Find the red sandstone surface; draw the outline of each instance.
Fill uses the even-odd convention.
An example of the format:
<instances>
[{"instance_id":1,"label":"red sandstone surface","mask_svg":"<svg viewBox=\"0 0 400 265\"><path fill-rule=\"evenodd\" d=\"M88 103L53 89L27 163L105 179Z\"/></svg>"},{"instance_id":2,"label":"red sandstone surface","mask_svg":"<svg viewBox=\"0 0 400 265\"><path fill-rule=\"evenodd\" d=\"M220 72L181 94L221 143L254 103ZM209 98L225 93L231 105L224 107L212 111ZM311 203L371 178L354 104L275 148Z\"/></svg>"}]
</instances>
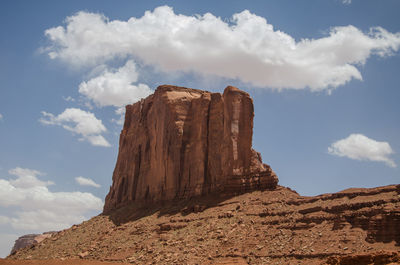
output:
<instances>
[{"instance_id":1,"label":"red sandstone surface","mask_svg":"<svg viewBox=\"0 0 400 265\"><path fill-rule=\"evenodd\" d=\"M34 244L39 243L45 239L46 238L51 237L51 234L54 232L45 232L47 233L39 234L30 234L24 235L18 238L15 242L13 248L12 247L11 253L13 253L19 249L24 248L28 246L30 246Z\"/></svg>"},{"instance_id":2,"label":"red sandstone surface","mask_svg":"<svg viewBox=\"0 0 400 265\"><path fill-rule=\"evenodd\" d=\"M224 198L209 196L202 198L196 198L184 203L166 203L138 209L133 205L123 207L107 215L100 215L56 234L31 248L26 248L9 257L9 259L42 259L81 258L87 260L120 261L135 264L225 264L220 262L234 258L243 264L387 264L400 261L400 185L368 189L360 189L311 197L304 197L287 188L279 187L273 191L256 191L233 197Z\"/></svg>"},{"instance_id":3,"label":"red sandstone surface","mask_svg":"<svg viewBox=\"0 0 400 265\"><path fill-rule=\"evenodd\" d=\"M127 106L125 124L121 133L119 154L113 177L113 184L106 199L104 213L78 225L53 234L42 241L17 251L6 260L0 260L0 264L45 264L66 264L96 265L116 263L143 264L341 264L398 264L400 260L400 184L368 189L349 189L341 192L310 197L301 196L291 189L277 185L277 178L269 166L262 163L259 155L251 147L253 112L252 101L248 94L229 86L222 95L198 90L169 86L160 86L155 94L135 104Z\"/></svg>"},{"instance_id":4,"label":"red sandstone surface","mask_svg":"<svg viewBox=\"0 0 400 265\"><path fill-rule=\"evenodd\" d=\"M122 265L126 265L130 263L122 263L108 262L92 260L72 259L60 260L62 259L34 260L16 260L0 259L0 265L115 265L117 264Z\"/></svg>"},{"instance_id":5,"label":"red sandstone surface","mask_svg":"<svg viewBox=\"0 0 400 265\"><path fill-rule=\"evenodd\" d=\"M157 88L154 94L132 105L126 106L125 122L120 137L119 153L113 176L113 182L105 201L104 212L109 211L130 203L145 204L176 199L180 200L213 193L241 193L258 189L274 189L278 181L276 175L268 165L262 163L260 154L252 149L252 140L254 111L253 102L248 93L228 85L223 94L181 87L165 85Z\"/></svg>"}]
</instances>

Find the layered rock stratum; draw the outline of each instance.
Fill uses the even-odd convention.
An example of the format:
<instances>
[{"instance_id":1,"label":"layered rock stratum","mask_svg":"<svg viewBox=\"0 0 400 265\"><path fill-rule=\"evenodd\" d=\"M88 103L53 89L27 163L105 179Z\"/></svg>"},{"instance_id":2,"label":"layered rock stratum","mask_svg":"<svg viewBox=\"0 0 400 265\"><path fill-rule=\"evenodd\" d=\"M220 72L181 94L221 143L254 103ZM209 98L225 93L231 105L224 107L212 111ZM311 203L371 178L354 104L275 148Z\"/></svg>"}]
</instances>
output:
<instances>
[{"instance_id":1,"label":"layered rock stratum","mask_svg":"<svg viewBox=\"0 0 400 265\"><path fill-rule=\"evenodd\" d=\"M8 259L71 259L98 260L136 264L336 264L398 264L400 260L400 184L370 189L351 189L336 193L319 195L314 197L304 197L287 188L279 186L274 191L256 191L232 197L211 196L196 198L188 202L172 202L162 205L137 209L134 204L123 207L107 215L100 215L73 227L62 231L34 246L18 251Z\"/></svg>"},{"instance_id":2,"label":"layered rock stratum","mask_svg":"<svg viewBox=\"0 0 400 265\"><path fill-rule=\"evenodd\" d=\"M269 166L262 163L260 154L252 149L252 140L254 111L253 102L248 93L231 86L227 87L223 94L175 86L164 85L158 87L154 94L132 105L126 106L125 122L120 136L119 151L117 162L113 175L113 182L105 201L104 211L108 212L130 203L143 204L176 199L180 200L215 193L224 193L237 194L259 189L274 189L278 183L278 178Z\"/></svg>"},{"instance_id":3,"label":"layered rock stratum","mask_svg":"<svg viewBox=\"0 0 400 265\"><path fill-rule=\"evenodd\" d=\"M16 240L13 247L11 251L11 253L13 253L22 248L28 247L32 245L37 244L44 240L46 238L52 237L51 236L53 232L45 232L47 233L39 234L29 234L21 236Z\"/></svg>"},{"instance_id":4,"label":"layered rock stratum","mask_svg":"<svg viewBox=\"0 0 400 265\"><path fill-rule=\"evenodd\" d=\"M154 94L138 103L127 106L124 128L121 133L119 154L113 177L113 183L105 201L104 213L80 224L53 234L48 238L16 251L0 264L13 265L60 264L103 265L115 263L122 264L325 264L333 265L370 264L400 264L400 184L374 188L352 188L340 192L310 197L302 196L289 188L277 185L277 178L269 166L262 163L260 155L251 148L254 111L252 101L248 94L233 87L227 87L222 95L198 90L169 86L160 86Z\"/></svg>"}]
</instances>

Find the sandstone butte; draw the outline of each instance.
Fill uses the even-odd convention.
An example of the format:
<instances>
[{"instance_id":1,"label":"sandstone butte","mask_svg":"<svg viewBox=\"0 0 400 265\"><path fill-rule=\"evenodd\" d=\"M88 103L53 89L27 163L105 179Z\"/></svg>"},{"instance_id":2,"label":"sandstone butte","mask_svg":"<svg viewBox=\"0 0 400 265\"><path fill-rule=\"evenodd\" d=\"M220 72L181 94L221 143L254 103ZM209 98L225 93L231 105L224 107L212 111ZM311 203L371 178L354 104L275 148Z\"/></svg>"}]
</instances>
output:
<instances>
[{"instance_id":1,"label":"sandstone butte","mask_svg":"<svg viewBox=\"0 0 400 265\"><path fill-rule=\"evenodd\" d=\"M153 95L127 107L124 127L121 133L119 154L113 176L113 182L106 199L103 213L71 228L45 235L44 239L39 242L36 235L34 244L17 250L0 263L6 265L54 265L171 264L323 264L335 265L376 264L400 264L400 184L374 188L352 188L340 192L310 197L300 195L289 188L277 185L278 179L269 166L262 163L260 155L252 149L253 103L248 94L233 87L227 87L223 94L172 86L160 86ZM20 239L20 246L31 237Z\"/></svg>"},{"instance_id":2,"label":"sandstone butte","mask_svg":"<svg viewBox=\"0 0 400 265\"><path fill-rule=\"evenodd\" d=\"M249 94L229 85L222 94L175 86L164 85L158 87L154 94L132 105L126 106L125 123L120 136L119 151L117 162L113 175L113 183L105 200L104 213L130 203L141 205L161 201L180 200L215 193L236 194L259 189L276 189L278 178L269 166L262 163L260 154L252 149L252 140L254 111L253 102Z\"/></svg>"}]
</instances>

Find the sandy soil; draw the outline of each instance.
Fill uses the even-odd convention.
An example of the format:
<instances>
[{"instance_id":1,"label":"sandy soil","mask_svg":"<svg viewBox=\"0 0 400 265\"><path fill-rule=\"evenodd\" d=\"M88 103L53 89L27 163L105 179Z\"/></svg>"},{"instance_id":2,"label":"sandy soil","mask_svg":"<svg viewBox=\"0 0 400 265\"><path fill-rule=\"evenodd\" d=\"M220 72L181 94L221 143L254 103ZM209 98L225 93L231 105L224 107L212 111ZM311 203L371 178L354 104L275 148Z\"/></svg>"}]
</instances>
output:
<instances>
[{"instance_id":1,"label":"sandy soil","mask_svg":"<svg viewBox=\"0 0 400 265\"><path fill-rule=\"evenodd\" d=\"M132 265L129 263L114 262L98 261L77 259L59 260L61 259L42 260L12 260L0 259L0 265L128 265L126 264ZM244 265L248 264L244 259L240 258L222 258L217 260L211 261L208 263L203 264L205 265Z\"/></svg>"},{"instance_id":2,"label":"sandy soil","mask_svg":"<svg viewBox=\"0 0 400 265\"><path fill-rule=\"evenodd\" d=\"M112 262L95 261L89 260L74 259L62 260L58 259L44 260L14 260L0 259L0 265L113 265L117 264L122 265L126 265L130 263Z\"/></svg>"},{"instance_id":3,"label":"sandy soil","mask_svg":"<svg viewBox=\"0 0 400 265\"><path fill-rule=\"evenodd\" d=\"M400 185L368 189L353 189L333 194L328 194L312 197L304 197L287 188L281 187L274 191L254 192L225 199L217 199L207 198L208 201L195 200L184 204L161 205L157 208L134 209L123 208L109 215L100 215L80 224L54 234L40 243L29 248L22 249L8 258L13 260L36 259L50 259L49 263L42 261L38 263L0 263L1 264L61 264L125 264L115 263L93 262L99 260L111 262L128 262L132 264L305 264L387 264L400 261ZM70 259L79 259L83 259L71 263Z\"/></svg>"}]
</instances>

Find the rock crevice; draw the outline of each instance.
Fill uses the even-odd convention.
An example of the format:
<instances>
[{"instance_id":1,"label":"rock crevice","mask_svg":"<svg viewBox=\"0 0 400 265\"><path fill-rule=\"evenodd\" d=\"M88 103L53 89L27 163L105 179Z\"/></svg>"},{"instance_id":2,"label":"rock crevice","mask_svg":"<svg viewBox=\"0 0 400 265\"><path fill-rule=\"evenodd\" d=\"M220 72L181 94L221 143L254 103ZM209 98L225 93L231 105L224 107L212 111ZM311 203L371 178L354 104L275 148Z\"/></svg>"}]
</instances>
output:
<instances>
[{"instance_id":1,"label":"rock crevice","mask_svg":"<svg viewBox=\"0 0 400 265\"><path fill-rule=\"evenodd\" d=\"M252 149L252 136L254 111L252 99L247 93L231 86L227 87L223 94L167 85L158 87L154 94L134 104L126 106L125 122L120 137L120 144L118 157L113 176L113 182L105 201L104 213L132 202L139 203L146 203L177 199L184 199L218 192L235 194L258 189L275 189L278 180L275 174L268 165L262 163L260 154Z\"/></svg>"}]
</instances>

